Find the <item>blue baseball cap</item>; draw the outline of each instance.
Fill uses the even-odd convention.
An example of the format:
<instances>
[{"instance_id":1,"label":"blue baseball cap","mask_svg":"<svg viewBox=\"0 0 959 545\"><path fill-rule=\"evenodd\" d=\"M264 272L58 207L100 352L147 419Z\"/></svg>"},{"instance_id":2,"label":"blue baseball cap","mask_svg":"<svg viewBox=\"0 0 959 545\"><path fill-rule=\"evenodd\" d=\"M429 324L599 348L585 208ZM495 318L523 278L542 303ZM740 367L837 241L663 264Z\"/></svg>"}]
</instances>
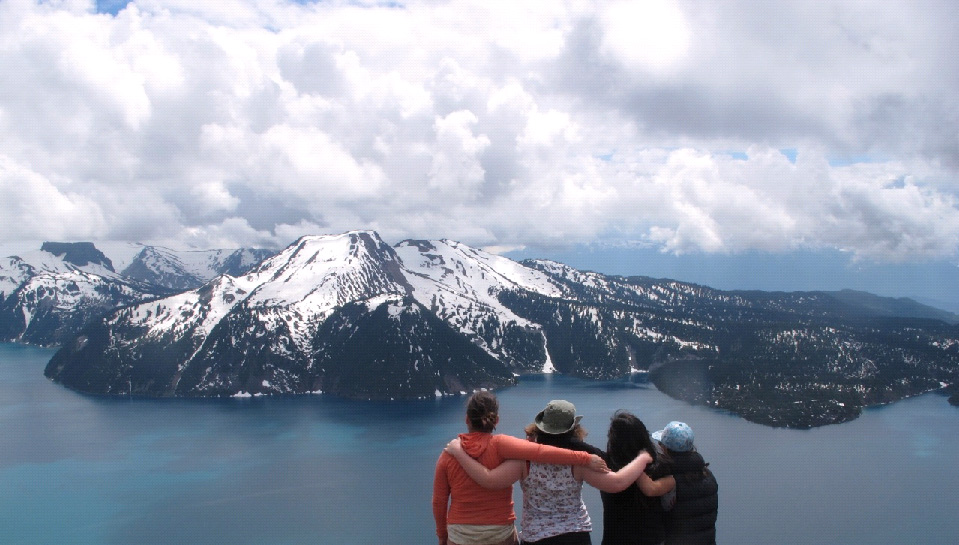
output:
<instances>
[{"instance_id":1,"label":"blue baseball cap","mask_svg":"<svg viewBox=\"0 0 959 545\"><path fill-rule=\"evenodd\" d=\"M663 430L652 433L652 438L662 443L668 449L677 452L687 452L693 450L694 444L694 435L692 430L686 423L675 421L671 421Z\"/></svg>"}]
</instances>

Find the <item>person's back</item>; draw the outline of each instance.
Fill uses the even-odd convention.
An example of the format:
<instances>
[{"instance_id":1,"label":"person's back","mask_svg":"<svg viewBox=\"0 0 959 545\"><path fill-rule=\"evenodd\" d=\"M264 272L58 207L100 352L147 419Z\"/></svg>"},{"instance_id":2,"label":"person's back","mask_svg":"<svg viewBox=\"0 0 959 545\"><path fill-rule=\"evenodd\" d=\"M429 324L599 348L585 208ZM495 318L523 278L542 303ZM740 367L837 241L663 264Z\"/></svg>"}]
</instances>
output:
<instances>
[{"instance_id":1,"label":"person's back","mask_svg":"<svg viewBox=\"0 0 959 545\"><path fill-rule=\"evenodd\" d=\"M572 466L530 463L524 476L520 482L523 492L523 514L521 524L521 543L538 543L589 544L592 525L581 495L582 489L582 479L577 479ZM599 450L582 441L586 431L578 424L583 417L575 414L575 405L564 400L553 400L535 417L534 423L526 428L527 436L533 438L538 442L555 446L583 451L594 451Z\"/></svg>"},{"instance_id":2,"label":"person's back","mask_svg":"<svg viewBox=\"0 0 959 545\"><path fill-rule=\"evenodd\" d=\"M450 456L441 456L440 463L445 479L434 479L434 483L448 483L451 500L446 522L453 524L510 524L516 519L513 511L512 492L511 488L495 489L487 489L476 484ZM459 435L464 448L469 454L487 467L497 467L505 458L497 449L498 437L487 433L473 432ZM441 492L437 498L447 497ZM444 501L441 509L447 508Z\"/></svg>"},{"instance_id":3,"label":"person's back","mask_svg":"<svg viewBox=\"0 0 959 545\"><path fill-rule=\"evenodd\" d=\"M637 485L633 484L624 491L617 493L601 492L604 531L601 545L656 545L665 542L665 528L664 513L659 497L647 497L642 493ZM658 460L646 472L654 480L671 474L666 461Z\"/></svg>"},{"instance_id":4,"label":"person's back","mask_svg":"<svg viewBox=\"0 0 959 545\"><path fill-rule=\"evenodd\" d=\"M523 508L521 526L521 536L523 543L536 542L563 534L586 532L584 543L589 543L588 533L592 528L591 521L581 496L582 482L575 479L571 466L529 463L527 475L520 481L523 492Z\"/></svg>"},{"instance_id":5,"label":"person's back","mask_svg":"<svg viewBox=\"0 0 959 545\"><path fill-rule=\"evenodd\" d=\"M660 432L654 434L666 449L676 484L675 491L675 503L665 512L666 545L716 545L716 531L715 527L718 511L718 484L708 465L694 447L692 430L684 423L675 421L670 423Z\"/></svg>"},{"instance_id":6,"label":"person's back","mask_svg":"<svg viewBox=\"0 0 959 545\"><path fill-rule=\"evenodd\" d=\"M715 525L718 512L718 483L699 452L692 451L671 453L673 473L676 483L676 503L665 515L666 537L666 545L714 545L716 541Z\"/></svg>"},{"instance_id":7,"label":"person's back","mask_svg":"<svg viewBox=\"0 0 959 545\"><path fill-rule=\"evenodd\" d=\"M603 528L602 545L659 545L665 541L664 513L659 497L646 497L636 484L619 493L601 492L603 508ZM671 474L668 458L663 456L661 446L651 441L645 424L637 417L628 411L620 410L615 413L610 423L608 449L605 458L610 468L616 468L642 449L656 450L655 460L645 471L651 479L656 480Z\"/></svg>"}]
</instances>

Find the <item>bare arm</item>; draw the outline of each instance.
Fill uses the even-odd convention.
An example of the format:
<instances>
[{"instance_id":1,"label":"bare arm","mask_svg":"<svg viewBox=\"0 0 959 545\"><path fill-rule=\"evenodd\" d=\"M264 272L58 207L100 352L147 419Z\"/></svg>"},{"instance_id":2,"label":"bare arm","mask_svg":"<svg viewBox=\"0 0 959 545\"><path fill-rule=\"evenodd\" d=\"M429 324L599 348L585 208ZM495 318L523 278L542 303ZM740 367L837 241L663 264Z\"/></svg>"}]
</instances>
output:
<instances>
[{"instance_id":1,"label":"bare arm","mask_svg":"<svg viewBox=\"0 0 959 545\"><path fill-rule=\"evenodd\" d=\"M642 493L648 497L658 497L668 493L675 487L675 481L674 477L670 475L653 481L649 476L643 473L638 481L638 485Z\"/></svg>"},{"instance_id":2,"label":"bare arm","mask_svg":"<svg viewBox=\"0 0 959 545\"><path fill-rule=\"evenodd\" d=\"M653 460L648 452L642 451L634 460L616 472L602 473L579 467L574 469L574 475L596 488L603 491L614 493L622 491L639 479L646 467Z\"/></svg>"},{"instance_id":3,"label":"bare arm","mask_svg":"<svg viewBox=\"0 0 959 545\"><path fill-rule=\"evenodd\" d=\"M474 481L484 488L492 489L505 488L509 487L515 482L522 478L525 461L511 459L504 462L492 470L483 465L478 461L469 456L461 447L459 439L454 439L446 447L446 452L452 455Z\"/></svg>"}]
</instances>

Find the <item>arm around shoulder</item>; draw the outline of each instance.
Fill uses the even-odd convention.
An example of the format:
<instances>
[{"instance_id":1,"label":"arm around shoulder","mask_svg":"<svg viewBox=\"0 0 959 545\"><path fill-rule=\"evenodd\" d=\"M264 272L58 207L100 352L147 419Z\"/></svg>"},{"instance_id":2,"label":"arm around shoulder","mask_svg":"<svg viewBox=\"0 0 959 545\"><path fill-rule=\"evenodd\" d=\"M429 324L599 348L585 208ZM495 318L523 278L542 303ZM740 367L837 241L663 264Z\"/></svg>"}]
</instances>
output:
<instances>
[{"instance_id":1,"label":"arm around shoulder","mask_svg":"<svg viewBox=\"0 0 959 545\"><path fill-rule=\"evenodd\" d=\"M642 493L648 497L658 497L668 493L675 488L675 480L673 476L669 475L653 481L648 475L644 473L639 477L638 485Z\"/></svg>"},{"instance_id":2,"label":"arm around shoulder","mask_svg":"<svg viewBox=\"0 0 959 545\"><path fill-rule=\"evenodd\" d=\"M498 434L493 437L502 458L528 460L546 464L586 466L592 464L592 455L586 452L570 450L537 443L507 435Z\"/></svg>"},{"instance_id":3,"label":"arm around shoulder","mask_svg":"<svg viewBox=\"0 0 959 545\"><path fill-rule=\"evenodd\" d=\"M472 457L463 450L458 440L453 440L447 445L446 452L453 456L463 469L476 483L485 488L492 489L507 488L521 478L525 464L524 460L507 460L493 469L488 468Z\"/></svg>"},{"instance_id":4,"label":"arm around shoulder","mask_svg":"<svg viewBox=\"0 0 959 545\"><path fill-rule=\"evenodd\" d=\"M634 460L616 472L603 473L585 469L580 469L579 474L587 483L596 488L605 492L615 493L624 490L639 479L647 465L653 460L647 452L642 451Z\"/></svg>"}]
</instances>

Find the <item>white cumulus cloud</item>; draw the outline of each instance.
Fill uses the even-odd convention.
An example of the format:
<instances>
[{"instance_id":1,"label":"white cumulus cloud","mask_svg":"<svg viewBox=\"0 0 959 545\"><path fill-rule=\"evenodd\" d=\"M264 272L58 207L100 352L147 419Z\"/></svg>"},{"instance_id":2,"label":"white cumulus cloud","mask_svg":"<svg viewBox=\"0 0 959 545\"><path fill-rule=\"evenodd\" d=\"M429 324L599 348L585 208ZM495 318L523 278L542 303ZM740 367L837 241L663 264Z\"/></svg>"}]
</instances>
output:
<instances>
[{"instance_id":1,"label":"white cumulus cloud","mask_svg":"<svg viewBox=\"0 0 959 545\"><path fill-rule=\"evenodd\" d=\"M101 14L93 2L0 1L0 191L4 239L131 240L186 246L282 246L301 234L370 228L390 239L445 237L488 248L612 241L649 244L676 253L836 249L873 260L954 259L959 252L959 65L952 60L959 47L959 14L951 1L775 2L688 0L482 2L467 0L388 2L196 1L140 0Z\"/></svg>"}]
</instances>

